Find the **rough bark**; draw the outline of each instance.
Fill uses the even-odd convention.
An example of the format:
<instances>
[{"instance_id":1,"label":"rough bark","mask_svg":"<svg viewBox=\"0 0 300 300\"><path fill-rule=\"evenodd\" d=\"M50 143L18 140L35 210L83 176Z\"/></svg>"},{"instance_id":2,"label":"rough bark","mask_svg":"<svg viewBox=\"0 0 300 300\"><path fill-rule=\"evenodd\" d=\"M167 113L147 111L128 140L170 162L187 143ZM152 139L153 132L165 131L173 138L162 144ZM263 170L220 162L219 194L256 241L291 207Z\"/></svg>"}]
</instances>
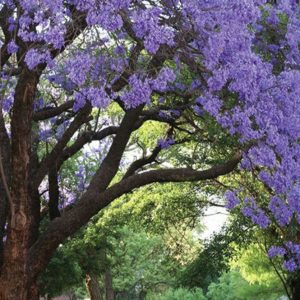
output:
<instances>
[{"instance_id":1,"label":"rough bark","mask_svg":"<svg viewBox=\"0 0 300 300\"><path fill-rule=\"evenodd\" d=\"M8 161L7 155L3 154L2 155L1 145L0 148L0 166L2 173L1 171L0 177L0 270L3 262L3 254L4 246L3 242L5 235L5 227L7 218L8 208L7 188L5 188L5 183L6 185L8 180L9 182L8 173L9 172L6 172L7 168L5 168L5 161ZM0 144L3 145L3 143Z\"/></svg>"},{"instance_id":2,"label":"rough bark","mask_svg":"<svg viewBox=\"0 0 300 300\"><path fill-rule=\"evenodd\" d=\"M100 286L96 275L92 273L86 275L86 286L90 299L91 300L103 300L103 298Z\"/></svg>"},{"instance_id":3,"label":"rough bark","mask_svg":"<svg viewBox=\"0 0 300 300\"><path fill-rule=\"evenodd\" d=\"M15 299L26 300L31 298L33 300L36 298L31 291L35 290L29 280L29 273L27 269L27 262L31 240L32 228L32 224L35 223L34 216L32 212L32 203L30 198L29 177L30 147L31 149L31 120L33 108L33 103L39 76L37 73L30 72L25 67L16 86L15 99L11 125L12 137L11 154L12 158L11 165L11 185L10 196L12 202L10 206L10 216L8 223L7 238L4 251L4 262L1 269L0 284L0 299L6 300Z\"/></svg>"},{"instance_id":4,"label":"rough bark","mask_svg":"<svg viewBox=\"0 0 300 300\"><path fill-rule=\"evenodd\" d=\"M7 191L8 187L4 185L10 186L10 177L11 179L10 171L10 167L11 167L10 163L11 159L10 143L8 135L6 130L5 125L4 119L2 113L2 103L0 103L0 162L0 166L1 170L0 179L0 270L3 262L3 252L4 248L3 241L5 234L5 227L7 219L8 207L8 196Z\"/></svg>"}]
</instances>

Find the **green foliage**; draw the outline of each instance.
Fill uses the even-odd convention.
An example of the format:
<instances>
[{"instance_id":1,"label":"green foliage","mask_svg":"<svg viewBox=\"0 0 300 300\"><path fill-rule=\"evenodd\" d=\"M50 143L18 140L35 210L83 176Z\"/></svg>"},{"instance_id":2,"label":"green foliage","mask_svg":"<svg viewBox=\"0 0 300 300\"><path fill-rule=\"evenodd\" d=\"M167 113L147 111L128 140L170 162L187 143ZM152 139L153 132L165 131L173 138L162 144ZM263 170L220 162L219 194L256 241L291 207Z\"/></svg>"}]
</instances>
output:
<instances>
[{"instance_id":1,"label":"green foliage","mask_svg":"<svg viewBox=\"0 0 300 300\"><path fill-rule=\"evenodd\" d=\"M147 290L152 290L159 285L171 285L173 281L172 275L178 266L168 255L168 250L161 236L157 235L150 235L143 231L135 231L131 228L125 226L119 229L120 236L112 242L115 250L111 257L111 266L112 270L114 287L116 291Z\"/></svg>"},{"instance_id":2,"label":"green foliage","mask_svg":"<svg viewBox=\"0 0 300 300\"><path fill-rule=\"evenodd\" d=\"M200 216L204 207L207 205L207 198L200 194L193 184L179 183L181 184L167 183L165 184L155 184L151 185L146 188L142 188L131 194L118 199L112 203L111 208L105 211L99 221L103 226L112 225L123 222L128 224L128 222L135 223L141 225L149 231L156 233L163 233L167 231L172 227L183 224L192 229Z\"/></svg>"},{"instance_id":3,"label":"green foliage","mask_svg":"<svg viewBox=\"0 0 300 300\"><path fill-rule=\"evenodd\" d=\"M144 123L139 129L133 136L133 140L134 142L138 141L138 145L143 149L151 149L156 147L157 143L157 137L159 137L164 138L168 127L165 124L153 121L149 121L149 122Z\"/></svg>"},{"instance_id":4,"label":"green foliage","mask_svg":"<svg viewBox=\"0 0 300 300\"><path fill-rule=\"evenodd\" d=\"M224 271L228 271L230 268L230 261L234 256L237 249L235 245L239 245L241 247L250 243L252 236L252 231L248 224L246 219L240 217L232 220L230 224L224 227L219 233L214 235L211 239L205 242L203 248L196 259L185 268L178 280L178 285L186 286L190 288L199 287L206 291L211 282L215 282L221 275Z\"/></svg>"},{"instance_id":5,"label":"green foliage","mask_svg":"<svg viewBox=\"0 0 300 300\"><path fill-rule=\"evenodd\" d=\"M211 283L209 287L206 295L208 300L276 300L279 296L284 295L284 290L280 287L274 289L274 286L270 286L259 284L251 284L242 277L241 273L235 270L231 270L231 271L223 274L216 283Z\"/></svg>"},{"instance_id":6,"label":"green foliage","mask_svg":"<svg viewBox=\"0 0 300 300\"><path fill-rule=\"evenodd\" d=\"M263 245L258 243L253 243L245 249L240 249L236 254L236 258L231 263L231 267L238 268L241 274L249 283L253 284L257 284L257 283L272 287L275 291L278 286L280 287L282 284L275 270L268 257L265 249L263 249Z\"/></svg>"},{"instance_id":7,"label":"green foliage","mask_svg":"<svg viewBox=\"0 0 300 300\"><path fill-rule=\"evenodd\" d=\"M196 300L205 300L207 299L204 295L202 290L198 288L196 289L190 290L182 288L177 288L179 289L169 289L164 292L164 293L152 295L147 296L147 300Z\"/></svg>"},{"instance_id":8,"label":"green foliage","mask_svg":"<svg viewBox=\"0 0 300 300\"><path fill-rule=\"evenodd\" d=\"M83 286L83 279L85 275L77 261L74 258L74 253L62 247L60 247L56 252L55 257L53 258L40 278L38 283L40 291L42 295L47 295L49 298L54 297L69 291L74 290L74 287L79 287Z\"/></svg>"}]
</instances>

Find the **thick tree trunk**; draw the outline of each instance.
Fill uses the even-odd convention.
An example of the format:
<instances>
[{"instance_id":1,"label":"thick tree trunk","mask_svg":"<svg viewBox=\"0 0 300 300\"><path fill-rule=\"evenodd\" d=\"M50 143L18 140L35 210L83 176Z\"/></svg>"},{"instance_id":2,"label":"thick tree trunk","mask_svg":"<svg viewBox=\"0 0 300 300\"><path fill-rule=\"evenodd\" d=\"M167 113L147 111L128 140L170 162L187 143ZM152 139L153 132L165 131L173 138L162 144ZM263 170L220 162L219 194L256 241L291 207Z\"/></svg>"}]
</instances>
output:
<instances>
[{"instance_id":1,"label":"thick tree trunk","mask_svg":"<svg viewBox=\"0 0 300 300\"><path fill-rule=\"evenodd\" d=\"M103 298L100 286L96 275L91 273L86 275L86 287L91 300L103 300Z\"/></svg>"},{"instance_id":2,"label":"thick tree trunk","mask_svg":"<svg viewBox=\"0 0 300 300\"><path fill-rule=\"evenodd\" d=\"M24 275L23 279L19 276L16 278L12 279L13 276L8 275L7 278L1 278L0 289L0 300L39 300L39 294L38 289L36 283L30 285L28 280L28 276ZM9 277L11 280L10 282L8 279ZM10 273L12 275L13 275L11 271Z\"/></svg>"},{"instance_id":3,"label":"thick tree trunk","mask_svg":"<svg viewBox=\"0 0 300 300\"><path fill-rule=\"evenodd\" d=\"M12 228L8 229L8 238L5 245L4 256L4 262L1 269L0 284L0 300L39 300L39 295L37 285L28 267L29 247L31 223L26 217L20 216L18 213L15 217L20 219L11 221L16 225Z\"/></svg>"},{"instance_id":4,"label":"thick tree trunk","mask_svg":"<svg viewBox=\"0 0 300 300\"><path fill-rule=\"evenodd\" d=\"M0 300L34 300L38 299L38 292L35 284L32 284L33 278L31 272L28 268L29 249L37 236L33 236L38 232L32 229L36 227L38 222L37 217L33 210L33 203L39 200L31 197L30 184L30 173L29 169L31 149L31 124L34 98L39 75L24 68L19 78L15 91L15 96L13 108L11 127L11 185L7 195L9 200L9 212L7 236L4 248L3 263L0 276Z\"/></svg>"},{"instance_id":5,"label":"thick tree trunk","mask_svg":"<svg viewBox=\"0 0 300 300\"><path fill-rule=\"evenodd\" d=\"M3 120L0 113L0 148L4 159L2 164L9 163L9 172L5 172L5 176L9 183L9 187L4 195L3 182L4 175L0 177L0 210L0 300L35 300L39 298L36 282L37 271L33 269L32 263L38 260L39 255L30 255L30 249L37 239L40 217L38 186L33 186L32 181L37 160L34 161L35 151L32 147L32 135L33 105L41 72L46 68L46 64L42 64L30 71L23 60L27 50L33 45L20 40L18 55L18 65L22 71L18 74L18 81L15 88L14 101L11 116L11 137L10 142L6 134ZM68 27L65 38L65 46L69 45L82 31L86 26L85 13L80 13L72 10L73 26ZM1 9L2 25L6 23L6 12L8 13L7 18L15 12L10 9ZM4 67L10 56L6 51L4 56L1 50L0 68ZM50 259L52 253L47 255L47 259L44 263L36 262L35 266L41 271ZM60 50L50 52L53 58L63 51L64 47ZM1 245L6 223L8 228L5 232L6 243ZM57 246L54 240L53 249Z\"/></svg>"}]
</instances>

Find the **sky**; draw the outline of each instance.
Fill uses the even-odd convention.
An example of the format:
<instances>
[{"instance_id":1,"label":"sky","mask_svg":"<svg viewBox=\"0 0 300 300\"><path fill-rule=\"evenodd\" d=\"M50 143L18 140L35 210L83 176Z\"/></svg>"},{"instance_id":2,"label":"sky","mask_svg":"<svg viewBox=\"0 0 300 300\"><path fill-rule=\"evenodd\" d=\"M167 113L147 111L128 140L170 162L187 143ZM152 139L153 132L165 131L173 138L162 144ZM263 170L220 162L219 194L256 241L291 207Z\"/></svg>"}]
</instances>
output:
<instances>
[{"instance_id":1,"label":"sky","mask_svg":"<svg viewBox=\"0 0 300 300\"><path fill-rule=\"evenodd\" d=\"M203 221L203 225L205 226L204 230L200 235L201 238L204 239L208 238L212 236L214 232L219 232L226 221L228 217L228 212L225 208L217 207L208 207L205 213L205 216L201 218Z\"/></svg>"}]
</instances>

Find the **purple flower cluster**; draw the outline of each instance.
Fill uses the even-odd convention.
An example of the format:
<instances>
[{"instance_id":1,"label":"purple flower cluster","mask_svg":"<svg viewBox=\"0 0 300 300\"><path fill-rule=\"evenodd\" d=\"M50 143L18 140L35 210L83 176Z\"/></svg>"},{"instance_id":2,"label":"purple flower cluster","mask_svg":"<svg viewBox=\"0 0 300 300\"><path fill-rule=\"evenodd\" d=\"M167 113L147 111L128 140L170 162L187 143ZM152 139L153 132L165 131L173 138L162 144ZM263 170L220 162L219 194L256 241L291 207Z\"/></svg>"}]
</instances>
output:
<instances>
[{"instance_id":1,"label":"purple flower cluster","mask_svg":"<svg viewBox=\"0 0 300 300\"><path fill-rule=\"evenodd\" d=\"M105 108L110 104L111 100L103 88L98 88L92 87L90 88L85 88L80 91L80 92L76 93L75 98L74 111L76 112L77 111L84 106L87 100L92 104L92 106L99 108Z\"/></svg>"},{"instance_id":2,"label":"purple flower cluster","mask_svg":"<svg viewBox=\"0 0 300 300\"><path fill-rule=\"evenodd\" d=\"M268 250L268 254L270 258L279 257L284 257L283 266L287 271L292 272L296 271L296 270L300 269L300 245L292 242L287 242L282 246L273 246Z\"/></svg>"},{"instance_id":3,"label":"purple flower cluster","mask_svg":"<svg viewBox=\"0 0 300 300\"><path fill-rule=\"evenodd\" d=\"M9 112L12 107L14 99L14 95L13 93L9 95L3 99L2 108L4 112Z\"/></svg>"},{"instance_id":4,"label":"purple flower cluster","mask_svg":"<svg viewBox=\"0 0 300 300\"><path fill-rule=\"evenodd\" d=\"M17 52L19 48L19 46L14 42L16 41L11 41L7 46L7 50L9 54L12 54Z\"/></svg>"},{"instance_id":5,"label":"purple flower cluster","mask_svg":"<svg viewBox=\"0 0 300 300\"><path fill-rule=\"evenodd\" d=\"M253 198L248 198L244 199L244 205L242 209L242 213L247 217L250 217L253 222L254 223L258 225L262 228L266 228L270 225L271 221L270 220L266 214L263 209L259 208L259 207Z\"/></svg>"},{"instance_id":6,"label":"purple flower cluster","mask_svg":"<svg viewBox=\"0 0 300 300\"><path fill-rule=\"evenodd\" d=\"M162 92L166 91L167 88L169 83L173 83L176 79L176 75L172 69L168 68L164 67L166 68L163 68L155 79L151 81L151 85L152 89L158 91Z\"/></svg>"},{"instance_id":7,"label":"purple flower cluster","mask_svg":"<svg viewBox=\"0 0 300 300\"><path fill-rule=\"evenodd\" d=\"M47 51L42 51L33 48L28 51L25 58L25 62L27 63L29 69L31 70L33 69L40 64L49 63L47 64L51 63L51 56L49 52Z\"/></svg>"},{"instance_id":8,"label":"purple flower cluster","mask_svg":"<svg viewBox=\"0 0 300 300\"><path fill-rule=\"evenodd\" d=\"M87 16L86 20L89 25L98 25L105 29L109 31L114 31L119 29L122 27L123 23L122 19L119 13L121 10L125 10L129 7L131 0L118 0L104 1L90 0L86 1L78 0L74 2L78 9L87 12Z\"/></svg>"},{"instance_id":9,"label":"purple flower cluster","mask_svg":"<svg viewBox=\"0 0 300 300\"><path fill-rule=\"evenodd\" d=\"M278 256L284 256L286 253L286 251L283 247L279 246L273 246L269 248L268 252L268 256L271 258Z\"/></svg>"},{"instance_id":10,"label":"purple flower cluster","mask_svg":"<svg viewBox=\"0 0 300 300\"><path fill-rule=\"evenodd\" d=\"M176 76L173 70L169 68L163 68L157 76L157 77L153 79L145 78L144 79L140 76L136 74L132 75L129 79L129 89L124 92L121 96L121 100L124 102L125 106L129 108L136 107L141 104L149 103L152 91L156 91L163 92L167 90L168 85L174 82L176 78Z\"/></svg>"},{"instance_id":11,"label":"purple flower cluster","mask_svg":"<svg viewBox=\"0 0 300 300\"><path fill-rule=\"evenodd\" d=\"M274 71L275 66L278 62L266 61L262 53L255 51L254 43L263 29L262 17L259 8L263 1L240 1L215 1L211 4L194 1L186 2L184 8L192 18L201 38L195 45L204 56L205 64L212 74L208 80L208 87L196 101L198 110L202 108L215 117L218 122L232 134L238 135L241 143L250 143L254 144L245 156L242 166L246 169L257 168L261 170L259 174L260 180L274 192L276 196L271 196L268 209L263 207L251 197L244 199L242 206L242 212L254 222L265 229L273 219L281 226L288 226L295 215L300 222L299 188L300 176L300 125L299 121L300 111L300 73L299 68L290 67L299 64L299 48L300 38L298 25L300 9L293 1L280 1L276 6L267 6L268 16L266 20L267 26L274 28L285 25L280 23L279 12L286 15L289 19L286 32L276 45L270 45L269 52L275 52L284 45L286 59L282 64L282 72ZM229 208L235 207L239 202L232 193L227 194ZM229 98L223 97L221 91L225 88L231 93ZM249 24L259 24L256 32L249 30ZM237 104L228 108L226 101L233 101ZM206 6L205 11L198 6Z\"/></svg>"},{"instance_id":12,"label":"purple flower cluster","mask_svg":"<svg viewBox=\"0 0 300 300\"><path fill-rule=\"evenodd\" d=\"M160 45L165 44L170 46L174 45L174 31L169 27L160 25L160 18L163 12L160 8L156 7L147 9L135 11L133 15L134 27L135 32L138 37L144 39L145 48L152 54L156 53Z\"/></svg>"},{"instance_id":13,"label":"purple flower cluster","mask_svg":"<svg viewBox=\"0 0 300 300\"><path fill-rule=\"evenodd\" d=\"M174 144L175 144L175 142L173 138L169 137L166 139L159 139L157 142L157 146L161 148L162 149L167 149Z\"/></svg>"},{"instance_id":14,"label":"purple flower cluster","mask_svg":"<svg viewBox=\"0 0 300 300\"><path fill-rule=\"evenodd\" d=\"M129 78L129 90L124 92L121 96L121 99L124 103L126 107L131 108L136 107L140 105L145 103L149 103L151 94L152 92L151 86L149 81L147 78L143 80L137 74L133 75Z\"/></svg>"},{"instance_id":15,"label":"purple flower cluster","mask_svg":"<svg viewBox=\"0 0 300 300\"><path fill-rule=\"evenodd\" d=\"M79 54L72 57L66 64L66 68L68 75L68 76L76 85L80 86L84 84L88 78L88 75L91 70L92 67L95 62L95 60L92 56L87 53L79 53Z\"/></svg>"},{"instance_id":16,"label":"purple flower cluster","mask_svg":"<svg viewBox=\"0 0 300 300\"><path fill-rule=\"evenodd\" d=\"M240 201L235 192L231 191L227 191L225 194L225 197L227 202L225 206L228 209L232 209L239 205L240 203Z\"/></svg>"}]
</instances>

